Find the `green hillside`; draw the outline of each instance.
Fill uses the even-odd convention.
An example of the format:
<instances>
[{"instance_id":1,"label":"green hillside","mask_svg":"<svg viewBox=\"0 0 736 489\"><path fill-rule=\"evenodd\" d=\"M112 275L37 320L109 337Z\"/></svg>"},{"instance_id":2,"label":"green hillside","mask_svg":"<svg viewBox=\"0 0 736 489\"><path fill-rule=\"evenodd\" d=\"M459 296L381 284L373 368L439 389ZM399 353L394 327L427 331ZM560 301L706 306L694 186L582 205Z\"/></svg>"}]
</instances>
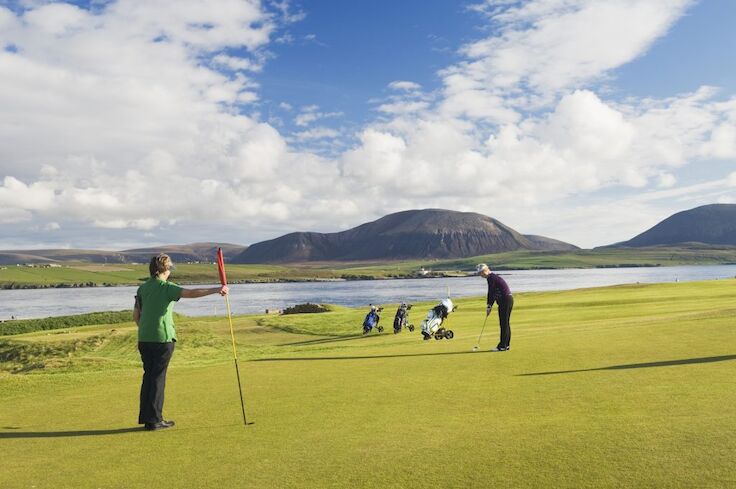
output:
<instances>
[{"instance_id":1,"label":"green hillside","mask_svg":"<svg viewBox=\"0 0 736 489\"><path fill-rule=\"evenodd\" d=\"M449 260L414 260L406 261L305 263L286 265L245 265L227 264L228 279L231 283L349 279L394 278L416 277L421 269L444 275L464 275L474 270L477 263L486 261L496 270L654 266L736 264L736 247L696 245L679 247L659 247L634 249L618 248L553 252L540 252L520 251ZM0 267L0 288L101 286L112 285L136 285L148 277L147 265L106 265L83 263L70 263L57 268L14 266ZM183 284L218 283L217 268L212 264L178 264L170 280Z\"/></svg>"}]
</instances>

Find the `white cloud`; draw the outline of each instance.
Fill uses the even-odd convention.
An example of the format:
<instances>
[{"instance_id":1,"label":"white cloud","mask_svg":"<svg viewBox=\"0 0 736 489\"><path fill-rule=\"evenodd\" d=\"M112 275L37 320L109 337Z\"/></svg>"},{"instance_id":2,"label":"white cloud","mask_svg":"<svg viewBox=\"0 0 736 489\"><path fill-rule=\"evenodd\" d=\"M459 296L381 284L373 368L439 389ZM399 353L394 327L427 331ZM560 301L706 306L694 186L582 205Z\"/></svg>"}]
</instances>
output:
<instances>
[{"instance_id":1,"label":"white cloud","mask_svg":"<svg viewBox=\"0 0 736 489\"><path fill-rule=\"evenodd\" d=\"M421 89L421 85L417 83L409 81L394 81L389 84L389 88L393 90L406 91L417 91Z\"/></svg>"},{"instance_id":2,"label":"white cloud","mask_svg":"<svg viewBox=\"0 0 736 489\"><path fill-rule=\"evenodd\" d=\"M695 87L693 92L662 99L607 100L593 89L598 81L606 80L612 70L642 55L681 17L692 2L544 0L521 2L489 1L475 9L489 14L499 34L465 46L461 51L468 59L442 70L443 90L432 99L392 98L378 109L394 118L372 124L361 136L359 145L343 157L344 176L362 180L365 187L374 183L372 201L392 210L406 201L412 208L440 202L456 209L465 207L501 218L506 214L536 227L545 222L560 222L557 213L576 217L575 207L582 197L606 188L672 188L678 181L672 170L705 158L727 158L731 153L734 98L718 102L718 92L710 87ZM597 219L623 230L642 225L637 215L656 217L654 211L641 211L645 203L632 204L638 213L619 213L616 219L629 219L632 224L624 227L604 214ZM605 239L607 224L602 224L593 234L566 232L586 246ZM703 198L718 199L722 190L691 189ZM400 204L387 198L400 190L403 198ZM580 227L581 216L570 225ZM698 201L688 193L688 202Z\"/></svg>"},{"instance_id":3,"label":"white cloud","mask_svg":"<svg viewBox=\"0 0 736 489\"><path fill-rule=\"evenodd\" d=\"M731 187L736 187L736 172L732 172L732 173L728 175L727 180L726 180L728 185Z\"/></svg>"},{"instance_id":4,"label":"white cloud","mask_svg":"<svg viewBox=\"0 0 736 489\"><path fill-rule=\"evenodd\" d=\"M129 228L143 230L149 230L155 228L159 223L159 221L155 219L148 218L144 219L139 219L125 220L121 219L105 220L98 220L94 221L95 226L110 229L127 229Z\"/></svg>"},{"instance_id":5,"label":"white cloud","mask_svg":"<svg viewBox=\"0 0 736 489\"><path fill-rule=\"evenodd\" d=\"M321 117L317 113L311 112L300 114L296 117L295 116L294 122L297 126L304 127L319 119Z\"/></svg>"},{"instance_id":6,"label":"white cloud","mask_svg":"<svg viewBox=\"0 0 736 489\"><path fill-rule=\"evenodd\" d=\"M254 62L253 59L230 56L223 54L219 54L212 58L214 63L228 68L232 70L253 71L258 72L262 70L263 66L262 62Z\"/></svg>"},{"instance_id":7,"label":"white cloud","mask_svg":"<svg viewBox=\"0 0 736 489\"><path fill-rule=\"evenodd\" d=\"M406 144L404 140L387 132L383 132L373 129L368 129L360 135L361 147L344 154L344 162L342 167L344 175L364 182L367 187L373 187L381 183L393 180L403 169L403 154L406 149Z\"/></svg>"},{"instance_id":8,"label":"white cloud","mask_svg":"<svg viewBox=\"0 0 736 489\"><path fill-rule=\"evenodd\" d=\"M301 213L308 216L313 205L302 201L320 193L325 181L335 181L337 169L316 156L290 152L285 140L273 127L236 112L230 105L253 100L257 87L245 75L230 76L216 69L258 71L264 58L261 53L275 27L274 18L256 1L220 1L216 7L199 2L123 1L108 3L95 14L64 3L31 7L17 14L0 7L0 41L17 46L17 52L0 51L0 105L4 106L0 116L0 221L7 223L35 220L47 228L72 229L66 221L113 230L144 230L195 223L234 224L244 217L256 224ZM338 113L321 113L310 107L317 118L338 117ZM223 54L224 49L246 53L239 57ZM318 197L314 205L335 208ZM285 177L299 185L280 184Z\"/></svg>"},{"instance_id":9,"label":"white cloud","mask_svg":"<svg viewBox=\"0 0 736 489\"><path fill-rule=\"evenodd\" d=\"M337 137L340 133L336 130L324 127L317 127L304 131L298 132L294 134L295 139L299 141L303 141Z\"/></svg>"},{"instance_id":10,"label":"white cloud","mask_svg":"<svg viewBox=\"0 0 736 489\"><path fill-rule=\"evenodd\" d=\"M660 188L671 188L675 186L677 182L676 177L670 173L662 172L659 176L659 181L657 185Z\"/></svg>"},{"instance_id":11,"label":"white cloud","mask_svg":"<svg viewBox=\"0 0 736 489\"><path fill-rule=\"evenodd\" d=\"M424 101L402 101L398 102L381 104L378 108L379 111L389 114L406 114L425 110L429 108L429 103Z\"/></svg>"},{"instance_id":12,"label":"white cloud","mask_svg":"<svg viewBox=\"0 0 736 489\"><path fill-rule=\"evenodd\" d=\"M472 7L490 18L489 36L460 48L461 61L439 71L442 89L426 94L416 82L399 80L389 83L390 95L377 103L378 118L355 131L356 142L343 153L345 131L328 128L322 121L343 116L312 104L293 111L294 124L303 129L286 138L272 126L240 112L240 104L257 101L259 87L246 74L266 69L264 50L279 34L279 23L304 16L280 1L281 22L258 1L223 0L215 8L205 3L119 0L91 12L68 4L42 5L17 14L0 7L0 43L16 45L17 51L0 51L0 222L11 226L31 220L59 234L92 225L110 232L145 231L150 236L172 236L175 230L224 228L241 236L269 237L283 230L333 230L406 208L437 207L484 212L526 233L544 234L586 246L626 239L684 204L732 199L735 177L684 187L676 170L691 163L736 159L736 98L707 87L692 87L692 92L659 99L613 99L597 90L598 81L609 80L615 69L645 53L681 17L692 2L655 0L544 0L517 2L493 0ZM643 197L607 200L594 194L601 189L634 189ZM299 148L327 144L331 159ZM282 101L279 108L290 112L295 108Z\"/></svg>"},{"instance_id":13,"label":"white cloud","mask_svg":"<svg viewBox=\"0 0 736 489\"><path fill-rule=\"evenodd\" d=\"M44 182L38 182L28 185L11 176L6 176L0 189L0 205L6 208L16 208L28 211L40 211L47 210L53 207L55 199L53 187Z\"/></svg>"},{"instance_id":14,"label":"white cloud","mask_svg":"<svg viewBox=\"0 0 736 489\"><path fill-rule=\"evenodd\" d=\"M477 84L501 90L511 90L523 84L533 91L546 96L565 89L579 87L640 56L679 19L694 0L545 0L511 3L488 0L486 4L489 17L500 29L499 35L465 45L463 52L471 59L452 68L446 72L462 74Z\"/></svg>"},{"instance_id":15,"label":"white cloud","mask_svg":"<svg viewBox=\"0 0 736 489\"><path fill-rule=\"evenodd\" d=\"M721 123L711 131L710 138L703 146L703 153L717 158L728 159L736 159L736 125L731 123Z\"/></svg>"},{"instance_id":16,"label":"white cloud","mask_svg":"<svg viewBox=\"0 0 736 489\"><path fill-rule=\"evenodd\" d=\"M312 123L322 119L333 118L337 118L343 116L342 112L325 112L319 111L319 106L315 105L311 105L302 107L301 112L294 118L294 122L297 126L304 127L308 126Z\"/></svg>"}]
</instances>

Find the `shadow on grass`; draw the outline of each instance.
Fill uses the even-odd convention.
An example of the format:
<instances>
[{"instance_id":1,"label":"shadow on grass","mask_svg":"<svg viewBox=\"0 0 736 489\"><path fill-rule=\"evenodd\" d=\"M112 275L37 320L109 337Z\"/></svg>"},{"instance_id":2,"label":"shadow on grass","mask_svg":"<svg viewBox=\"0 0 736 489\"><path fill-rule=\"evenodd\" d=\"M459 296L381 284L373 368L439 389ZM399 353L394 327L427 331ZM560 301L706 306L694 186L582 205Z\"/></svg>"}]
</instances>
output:
<instances>
[{"instance_id":1,"label":"shadow on grass","mask_svg":"<svg viewBox=\"0 0 736 489\"><path fill-rule=\"evenodd\" d=\"M620 370L644 368L673 366L695 364L709 363L733 360L736 360L736 355L725 355L719 356L695 358L675 360L652 362L632 364L616 365L612 366L586 369L569 370L518 374L518 376L531 376L552 375L572 373L596 371L603 371Z\"/></svg>"},{"instance_id":2,"label":"shadow on grass","mask_svg":"<svg viewBox=\"0 0 736 489\"><path fill-rule=\"evenodd\" d=\"M374 337L378 337L380 335L371 335L355 334L357 335L322 338L289 343L281 344L277 346L299 346L314 345L338 342L370 338Z\"/></svg>"},{"instance_id":3,"label":"shadow on grass","mask_svg":"<svg viewBox=\"0 0 736 489\"><path fill-rule=\"evenodd\" d=\"M406 354L384 355L349 356L297 357L273 358L267 358L248 360L252 362L271 362L294 361L314 361L337 360L365 360L378 359L395 358L418 357L443 356L452 355L462 355L478 353L492 353L489 351L481 351L477 352L469 351L456 351L452 352L444 352L424 353Z\"/></svg>"},{"instance_id":4,"label":"shadow on grass","mask_svg":"<svg viewBox=\"0 0 736 489\"><path fill-rule=\"evenodd\" d=\"M39 432L22 432L18 431L10 432L0 432L0 439L21 438L46 438L69 437L108 435L145 431L143 426L136 427L113 429L91 430L61 431ZM4 427L4 429L19 429L14 427Z\"/></svg>"}]
</instances>

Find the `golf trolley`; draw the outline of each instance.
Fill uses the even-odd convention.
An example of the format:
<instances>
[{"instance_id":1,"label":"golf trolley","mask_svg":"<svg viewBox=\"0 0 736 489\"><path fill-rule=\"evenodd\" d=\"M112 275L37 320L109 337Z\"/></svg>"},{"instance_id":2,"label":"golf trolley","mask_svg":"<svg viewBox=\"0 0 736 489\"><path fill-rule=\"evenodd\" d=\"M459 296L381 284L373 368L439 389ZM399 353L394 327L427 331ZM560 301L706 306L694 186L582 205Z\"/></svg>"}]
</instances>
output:
<instances>
[{"instance_id":1,"label":"golf trolley","mask_svg":"<svg viewBox=\"0 0 736 489\"><path fill-rule=\"evenodd\" d=\"M408 329L411 333L415 329L414 325L409 323L408 317L409 313L408 311L412 308L412 304L401 303L401 304L397 310L394 320L393 326L395 335L401 332L403 328Z\"/></svg>"},{"instance_id":2,"label":"golf trolley","mask_svg":"<svg viewBox=\"0 0 736 489\"><path fill-rule=\"evenodd\" d=\"M421 329L424 340L430 340L433 336L436 340L447 339L452 339L454 336L454 332L442 326L445 320L451 312L455 312L456 308L448 297L428 312L427 316L422 322Z\"/></svg>"},{"instance_id":3,"label":"golf trolley","mask_svg":"<svg viewBox=\"0 0 736 489\"><path fill-rule=\"evenodd\" d=\"M367 335L369 333L375 328L380 334L384 330L383 326L379 326L380 318L379 313L383 311L383 307L379 306L375 306L371 304L369 313L366 316L363 323L363 335Z\"/></svg>"}]
</instances>

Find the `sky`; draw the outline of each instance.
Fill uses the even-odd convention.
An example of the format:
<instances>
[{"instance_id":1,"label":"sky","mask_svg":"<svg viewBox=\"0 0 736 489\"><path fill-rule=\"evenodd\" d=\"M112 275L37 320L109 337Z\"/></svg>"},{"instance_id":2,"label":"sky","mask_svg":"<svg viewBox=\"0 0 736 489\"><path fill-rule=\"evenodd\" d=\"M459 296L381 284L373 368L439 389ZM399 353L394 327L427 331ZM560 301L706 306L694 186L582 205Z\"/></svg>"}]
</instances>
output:
<instances>
[{"instance_id":1,"label":"sky","mask_svg":"<svg viewBox=\"0 0 736 489\"><path fill-rule=\"evenodd\" d=\"M494 218L524 234L543 235L587 248L628 240L676 212L707 204L736 202L736 32L732 28L736 5L732 0L418 0L355 2L340 0L133 0L64 2L23 0L0 2L0 249L76 248L118 250L136 247L199 242L226 242L246 245L295 231L338 232L404 209L439 208L480 213Z\"/></svg>"}]
</instances>

